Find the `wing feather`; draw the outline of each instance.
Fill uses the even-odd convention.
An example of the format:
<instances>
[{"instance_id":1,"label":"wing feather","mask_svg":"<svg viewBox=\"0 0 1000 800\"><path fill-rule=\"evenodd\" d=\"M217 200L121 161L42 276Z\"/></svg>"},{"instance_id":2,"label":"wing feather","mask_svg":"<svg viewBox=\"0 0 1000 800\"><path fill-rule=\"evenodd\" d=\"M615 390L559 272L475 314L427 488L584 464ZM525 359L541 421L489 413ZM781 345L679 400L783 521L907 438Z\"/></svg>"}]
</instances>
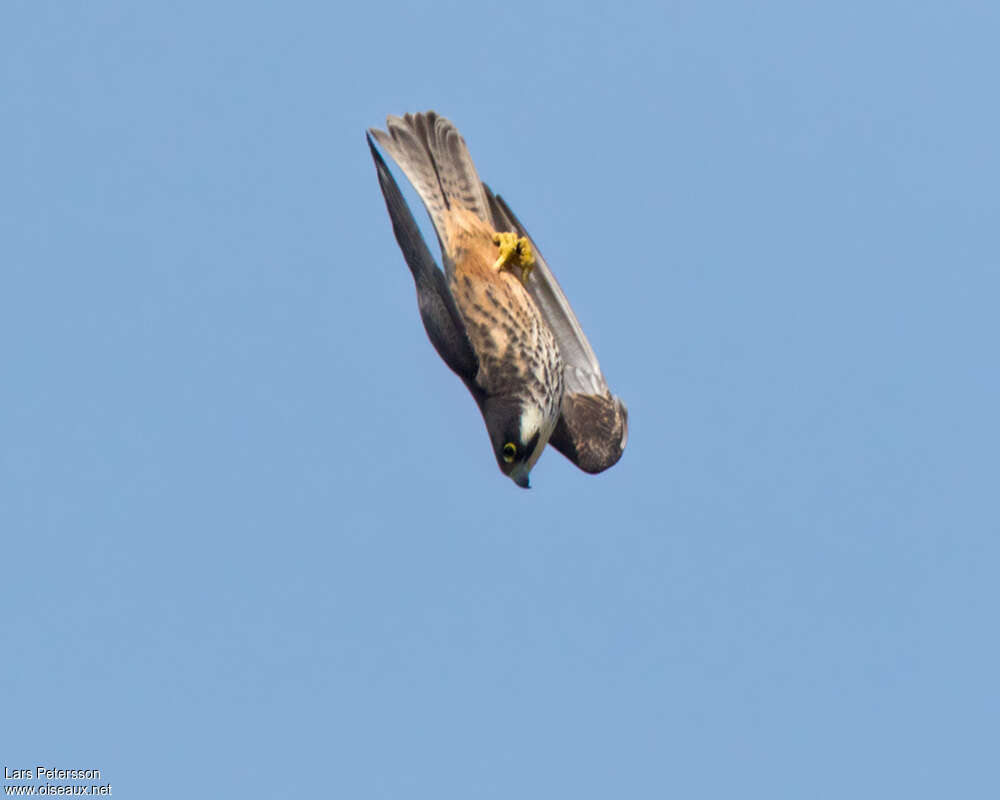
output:
<instances>
[{"instance_id":1,"label":"wing feather","mask_svg":"<svg viewBox=\"0 0 1000 800\"><path fill-rule=\"evenodd\" d=\"M478 370L478 359L469 341L464 323L442 273L435 263L408 206L387 166L369 136L368 142L375 165L378 179L399 247L412 274L417 294L419 311L426 332L435 349L451 370L463 380L478 402L483 392L474 380Z\"/></svg>"},{"instance_id":2,"label":"wing feather","mask_svg":"<svg viewBox=\"0 0 1000 800\"><path fill-rule=\"evenodd\" d=\"M452 122L433 111L418 113L407 113L402 117L388 116L386 124L387 132L372 128L369 132L401 168L420 196L430 216L442 248L444 267L450 279L453 266L449 255L445 217L449 209L464 209L472 212L485 222L489 221L490 210L483 187L465 142Z\"/></svg>"}]
</instances>

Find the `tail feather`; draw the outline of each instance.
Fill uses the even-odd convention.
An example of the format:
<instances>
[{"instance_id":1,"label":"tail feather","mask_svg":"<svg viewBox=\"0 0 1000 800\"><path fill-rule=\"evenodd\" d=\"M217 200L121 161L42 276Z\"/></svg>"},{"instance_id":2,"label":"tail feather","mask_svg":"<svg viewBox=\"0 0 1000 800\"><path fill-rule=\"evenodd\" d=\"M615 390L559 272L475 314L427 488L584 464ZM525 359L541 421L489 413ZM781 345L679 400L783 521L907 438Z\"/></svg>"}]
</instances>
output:
<instances>
[{"instance_id":1,"label":"tail feather","mask_svg":"<svg viewBox=\"0 0 1000 800\"><path fill-rule=\"evenodd\" d=\"M391 116L387 118L388 133L374 129L370 132L404 172L420 196L440 238L445 239L444 215L448 209L456 208L470 211L488 223L491 219L489 205L480 180L464 140L450 121L432 111L415 114L407 114L402 118Z\"/></svg>"}]
</instances>

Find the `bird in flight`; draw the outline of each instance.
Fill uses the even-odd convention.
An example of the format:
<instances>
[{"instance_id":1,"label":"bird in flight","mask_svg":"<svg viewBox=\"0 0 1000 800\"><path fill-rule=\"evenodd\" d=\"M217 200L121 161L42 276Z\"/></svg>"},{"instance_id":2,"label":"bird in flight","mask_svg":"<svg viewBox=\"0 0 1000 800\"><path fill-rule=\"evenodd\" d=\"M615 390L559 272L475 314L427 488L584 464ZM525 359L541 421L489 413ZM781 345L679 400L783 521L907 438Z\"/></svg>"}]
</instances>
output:
<instances>
[{"instance_id":1,"label":"bird in flight","mask_svg":"<svg viewBox=\"0 0 1000 800\"><path fill-rule=\"evenodd\" d=\"M387 117L387 131L371 129L367 138L395 235L415 283L419 310L426 332L439 355L467 386L482 414L499 470L522 488L529 488L529 474L547 443L587 473L599 473L619 461L628 438L626 405L610 391L597 359L565 295L530 236L504 200L481 182L463 138L450 120L430 112ZM395 160L416 190L432 220L441 247L444 273L438 268L399 189L371 137Z\"/></svg>"}]
</instances>

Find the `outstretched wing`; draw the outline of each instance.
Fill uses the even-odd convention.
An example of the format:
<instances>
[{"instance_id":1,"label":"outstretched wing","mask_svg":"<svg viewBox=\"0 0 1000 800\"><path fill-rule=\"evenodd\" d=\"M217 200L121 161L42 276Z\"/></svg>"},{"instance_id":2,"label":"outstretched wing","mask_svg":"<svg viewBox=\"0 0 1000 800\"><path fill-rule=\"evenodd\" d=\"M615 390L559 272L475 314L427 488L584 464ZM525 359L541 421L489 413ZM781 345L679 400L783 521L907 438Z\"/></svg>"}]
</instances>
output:
<instances>
[{"instance_id":1,"label":"outstretched wing","mask_svg":"<svg viewBox=\"0 0 1000 800\"><path fill-rule=\"evenodd\" d=\"M595 354L562 290L531 237L503 199L495 194L484 184L495 228L500 231L510 231L530 239L537 263L526 284L527 289L556 338L565 367L564 374L565 389L560 418L549 443L585 472L600 472L614 465L621 457L628 439L627 408L621 399L611 394Z\"/></svg>"},{"instance_id":2,"label":"outstretched wing","mask_svg":"<svg viewBox=\"0 0 1000 800\"><path fill-rule=\"evenodd\" d=\"M470 344L463 321L447 286L445 277L434 261L407 204L383 159L368 135L367 139L374 160L380 187L384 197L396 239L414 279L420 315L429 338L438 353L452 371L462 379L478 401L483 393L475 382L478 366L478 360Z\"/></svg>"}]
</instances>

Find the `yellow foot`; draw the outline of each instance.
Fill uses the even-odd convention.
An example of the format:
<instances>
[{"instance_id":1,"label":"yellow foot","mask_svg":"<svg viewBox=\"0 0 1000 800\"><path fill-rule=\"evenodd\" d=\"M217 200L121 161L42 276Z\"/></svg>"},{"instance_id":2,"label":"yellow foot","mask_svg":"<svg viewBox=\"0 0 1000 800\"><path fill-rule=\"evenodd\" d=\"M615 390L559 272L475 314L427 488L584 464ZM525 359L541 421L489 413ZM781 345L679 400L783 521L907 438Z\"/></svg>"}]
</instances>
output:
<instances>
[{"instance_id":1,"label":"yellow foot","mask_svg":"<svg viewBox=\"0 0 1000 800\"><path fill-rule=\"evenodd\" d=\"M535 259L530 242L526 237L518 237L514 232L494 233L493 242L499 246L499 256L493 266L498 271L502 270L505 266L520 267L522 284L526 282L535 264Z\"/></svg>"}]
</instances>

